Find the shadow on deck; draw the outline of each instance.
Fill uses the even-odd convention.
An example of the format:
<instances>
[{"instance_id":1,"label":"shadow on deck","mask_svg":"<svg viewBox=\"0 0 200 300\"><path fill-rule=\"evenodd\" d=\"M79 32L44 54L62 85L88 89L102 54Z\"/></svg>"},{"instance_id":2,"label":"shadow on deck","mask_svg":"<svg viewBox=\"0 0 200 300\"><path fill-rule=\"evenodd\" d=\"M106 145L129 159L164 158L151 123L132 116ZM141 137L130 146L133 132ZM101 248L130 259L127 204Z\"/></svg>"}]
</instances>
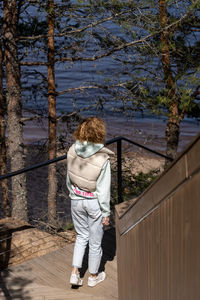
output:
<instances>
[{"instance_id":1,"label":"shadow on deck","mask_svg":"<svg viewBox=\"0 0 200 300\"><path fill-rule=\"evenodd\" d=\"M49 300L73 299L88 300L118 299L117 278L116 245L115 228L108 229L110 230L105 231L102 244L103 254L100 270L105 270L107 277L105 281L93 288L87 286L88 271L87 270L87 260L88 252L87 250L84 259L83 267L81 271L81 275L83 278L83 286L77 289L73 289L69 283L69 279L71 271L71 266L74 244L68 244L63 248L25 262L19 265L0 272L0 299L5 300L16 299L27 300L31 299L38 300L42 299Z\"/></svg>"}]
</instances>

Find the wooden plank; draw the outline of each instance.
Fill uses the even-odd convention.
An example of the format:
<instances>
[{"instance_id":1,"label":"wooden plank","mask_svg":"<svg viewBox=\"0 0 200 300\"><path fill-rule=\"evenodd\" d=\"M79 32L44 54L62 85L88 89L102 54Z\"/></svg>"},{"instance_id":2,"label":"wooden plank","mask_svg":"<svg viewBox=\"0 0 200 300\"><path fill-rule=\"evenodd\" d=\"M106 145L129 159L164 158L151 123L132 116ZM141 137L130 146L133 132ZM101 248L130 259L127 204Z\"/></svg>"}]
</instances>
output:
<instances>
[{"instance_id":1,"label":"wooden plank","mask_svg":"<svg viewBox=\"0 0 200 300\"><path fill-rule=\"evenodd\" d=\"M114 256L112 261L108 261L105 265L105 268L107 276L106 280L94 288L89 287L87 286L88 270L85 274L84 279L84 285L77 290L71 289L71 285L69 283L73 250L73 245L70 244L65 247L37 258L33 259L22 264L11 268L6 272L2 273L3 282L7 289L11 291L15 283L15 287L21 290L22 294L27 295L27 299L40 299L41 294L44 295L45 299L53 299L57 300L66 299L76 299L85 300L91 299L96 300L117 299L117 292L118 294L117 285L116 262L116 257ZM52 290L56 288L60 290L56 297L54 295ZM105 243L109 243L109 233L107 233ZM37 288L37 292L33 286L41 286L41 289ZM113 231L110 231L110 236L115 237ZM107 246L107 251L109 251L109 246ZM111 249L114 245L110 245ZM31 298L28 298L29 294Z\"/></svg>"},{"instance_id":2,"label":"wooden plank","mask_svg":"<svg viewBox=\"0 0 200 300\"><path fill-rule=\"evenodd\" d=\"M12 289L10 292L10 296L8 296L13 298L11 299L23 299L31 299L36 300L34 299L56 300L60 299L59 300L63 299L67 300L75 299L79 300L84 299L88 299L105 300L106 298L99 296L95 296L95 299L93 295L83 293L78 290L74 290L68 291L62 289L46 287L46 286L37 285L33 284L28 287L23 288L23 290ZM0 293L1 300L7 299L8 298L4 297L3 293Z\"/></svg>"},{"instance_id":3,"label":"wooden plank","mask_svg":"<svg viewBox=\"0 0 200 300\"><path fill-rule=\"evenodd\" d=\"M139 300L143 299L148 300L189 300L187 299L199 300L200 290L200 258L199 254L200 244L200 209L199 192L200 172L179 187L173 195L164 202L146 218L126 234L122 236L118 236L118 254L119 280L119 300Z\"/></svg>"},{"instance_id":4,"label":"wooden plank","mask_svg":"<svg viewBox=\"0 0 200 300\"><path fill-rule=\"evenodd\" d=\"M200 169L200 139L199 139L188 153L187 156L187 163L188 173L188 177L192 175L199 167Z\"/></svg>"},{"instance_id":5,"label":"wooden plank","mask_svg":"<svg viewBox=\"0 0 200 300\"><path fill-rule=\"evenodd\" d=\"M117 205L115 205L115 209L117 214L119 218L123 216L128 210L129 209L134 205L137 200L137 197L134 198L128 201L125 201Z\"/></svg>"}]
</instances>

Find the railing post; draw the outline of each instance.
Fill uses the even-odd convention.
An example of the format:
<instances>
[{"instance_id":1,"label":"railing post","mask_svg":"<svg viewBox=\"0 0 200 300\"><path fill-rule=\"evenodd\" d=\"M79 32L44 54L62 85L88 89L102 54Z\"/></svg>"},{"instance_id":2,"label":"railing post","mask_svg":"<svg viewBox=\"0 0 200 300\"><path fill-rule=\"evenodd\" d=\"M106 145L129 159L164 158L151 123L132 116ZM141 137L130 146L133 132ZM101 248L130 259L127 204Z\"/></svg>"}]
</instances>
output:
<instances>
[{"instance_id":1,"label":"railing post","mask_svg":"<svg viewBox=\"0 0 200 300\"><path fill-rule=\"evenodd\" d=\"M117 181L118 187L118 203L119 203L123 202L122 193L122 146L121 148L122 144L122 140L120 139L118 140L117 141L117 173L118 171L117 176L118 183Z\"/></svg>"}]
</instances>

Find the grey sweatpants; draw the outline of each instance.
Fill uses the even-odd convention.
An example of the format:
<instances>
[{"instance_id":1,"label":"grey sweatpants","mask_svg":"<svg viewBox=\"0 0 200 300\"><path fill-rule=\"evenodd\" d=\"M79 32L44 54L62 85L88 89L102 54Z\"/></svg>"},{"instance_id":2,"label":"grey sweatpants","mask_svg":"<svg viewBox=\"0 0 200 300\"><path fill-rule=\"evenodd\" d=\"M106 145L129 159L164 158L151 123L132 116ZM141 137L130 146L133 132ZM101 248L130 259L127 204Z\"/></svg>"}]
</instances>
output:
<instances>
[{"instance_id":1,"label":"grey sweatpants","mask_svg":"<svg viewBox=\"0 0 200 300\"><path fill-rule=\"evenodd\" d=\"M76 241L75 243L73 257L72 266L80 268L82 267L83 258L88 241L89 241L89 257L88 266L90 274L97 274L100 264L102 255L102 251L101 244L103 235L102 214L100 208L99 203L97 199L84 199L82 200L71 200L71 209L72 217L75 229L77 233Z\"/></svg>"}]
</instances>

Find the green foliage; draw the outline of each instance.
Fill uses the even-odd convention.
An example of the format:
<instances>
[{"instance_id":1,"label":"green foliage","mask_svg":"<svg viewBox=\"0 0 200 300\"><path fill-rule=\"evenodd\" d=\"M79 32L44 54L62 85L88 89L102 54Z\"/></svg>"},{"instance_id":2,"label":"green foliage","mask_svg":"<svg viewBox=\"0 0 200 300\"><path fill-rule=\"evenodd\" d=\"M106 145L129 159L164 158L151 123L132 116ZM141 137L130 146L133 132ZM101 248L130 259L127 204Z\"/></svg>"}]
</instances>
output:
<instances>
[{"instance_id":1,"label":"green foliage","mask_svg":"<svg viewBox=\"0 0 200 300\"><path fill-rule=\"evenodd\" d=\"M126 169L126 170L122 172L122 190L123 200L126 201L138 196L142 194L147 187L159 176L160 172L160 170L156 169L150 171L150 172L146 173L140 172L137 174L132 174L131 170L130 169ZM111 205L115 205L118 197L117 190L117 184L116 171L112 169L113 180L111 188L111 200L112 198Z\"/></svg>"},{"instance_id":2,"label":"green foliage","mask_svg":"<svg viewBox=\"0 0 200 300\"><path fill-rule=\"evenodd\" d=\"M67 224L66 224L64 229L67 230L74 230L74 224L73 223L69 223Z\"/></svg>"},{"instance_id":3,"label":"green foliage","mask_svg":"<svg viewBox=\"0 0 200 300\"><path fill-rule=\"evenodd\" d=\"M46 20L41 21L40 22L36 16L34 16L31 21L27 22L22 21L19 23L18 30L20 36L31 36L36 35L43 34L47 33L47 24Z\"/></svg>"},{"instance_id":4,"label":"green foliage","mask_svg":"<svg viewBox=\"0 0 200 300\"><path fill-rule=\"evenodd\" d=\"M123 174L123 190L124 200L127 200L133 197L137 197L158 177L159 171L160 170L155 169L145 174L145 173L140 172L139 174L135 175L130 175L130 172L125 172L127 173Z\"/></svg>"}]
</instances>

